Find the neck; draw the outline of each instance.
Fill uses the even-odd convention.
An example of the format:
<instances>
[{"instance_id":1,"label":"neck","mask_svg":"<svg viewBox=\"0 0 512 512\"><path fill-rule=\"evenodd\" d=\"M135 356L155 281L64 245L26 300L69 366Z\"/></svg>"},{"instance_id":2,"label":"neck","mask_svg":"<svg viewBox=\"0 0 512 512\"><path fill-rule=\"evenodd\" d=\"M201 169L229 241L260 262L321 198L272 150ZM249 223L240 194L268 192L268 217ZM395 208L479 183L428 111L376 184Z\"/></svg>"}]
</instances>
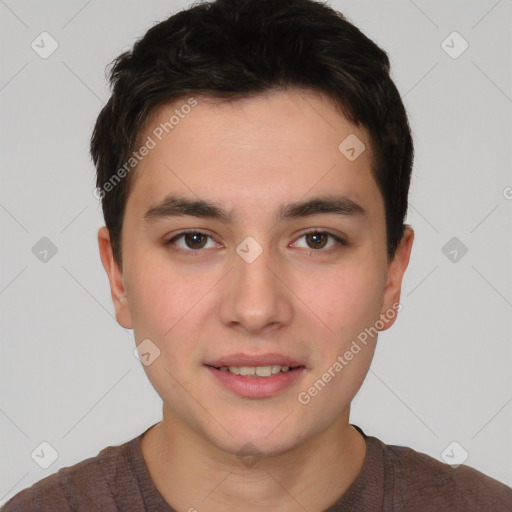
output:
<instances>
[{"instance_id":1,"label":"neck","mask_svg":"<svg viewBox=\"0 0 512 512\"><path fill-rule=\"evenodd\" d=\"M198 510L202 512L237 511L242 508L249 512L266 512L270 509L277 509L284 512L323 511L340 499L360 473L366 454L366 444L363 437L348 422L349 410L327 429L316 436L308 439L287 452L271 457L263 456L253 464L244 465L236 454L221 450L179 420L164 406L163 420L145 434L141 443L142 452L155 486L169 504L177 510Z\"/></svg>"}]
</instances>

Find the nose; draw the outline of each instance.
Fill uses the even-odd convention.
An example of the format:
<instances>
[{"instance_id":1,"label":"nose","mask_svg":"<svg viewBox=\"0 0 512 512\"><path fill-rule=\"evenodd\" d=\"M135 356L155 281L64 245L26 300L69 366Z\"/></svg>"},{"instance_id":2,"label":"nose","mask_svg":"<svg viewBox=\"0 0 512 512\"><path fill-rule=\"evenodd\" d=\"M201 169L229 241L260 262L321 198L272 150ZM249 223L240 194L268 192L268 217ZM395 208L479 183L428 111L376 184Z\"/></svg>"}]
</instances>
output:
<instances>
[{"instance_id":1,"label":"nose","mask_svg":"<svg viewBox=\"0 0 512 512\"><path fill-rule=\"evenodd\" d=\"M272 331L290 323L293 316L293 312L291 292L286 286L276 267L267 248L263 248L262 252L254 260L240 256L244 252L237 253L234 258L234 267L227 276L228 282L221 300L220 311L220 319L227 326L238 329L241 333L262 335L269 331Z\"/></svg>"}]
</instances>

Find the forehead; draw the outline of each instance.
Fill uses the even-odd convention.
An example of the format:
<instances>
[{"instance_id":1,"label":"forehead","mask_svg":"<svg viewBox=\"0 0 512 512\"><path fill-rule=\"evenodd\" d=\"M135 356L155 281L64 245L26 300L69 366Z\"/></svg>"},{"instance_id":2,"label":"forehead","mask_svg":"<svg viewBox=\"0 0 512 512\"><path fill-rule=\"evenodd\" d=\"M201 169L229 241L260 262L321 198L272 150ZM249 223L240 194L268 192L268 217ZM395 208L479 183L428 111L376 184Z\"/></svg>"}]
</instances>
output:
<instances>
[{"instance_id":1,"label":"forehead","mask_svg":"<svg viewBox=\"0 0 512 512\"><path fill-rule=\"evenodd\" d=\"M358 203L367 203L369 212L381 201L371 170L373 159L369 137L363 128L354 126L339 112L332 100L324 95L309 91L286 90L270 92L253 97L228 101L198 96L188 97L156 109L148 120L139 137L141 144L150 140L153 147L142 160L134 172L130 195L128 201L130 207L139 210L173 192L193 198L203 198L223 204L236 212L238 208L261 208L265 204L282 204L314 195L341 193Z\"/></svg>"}]
</instances>

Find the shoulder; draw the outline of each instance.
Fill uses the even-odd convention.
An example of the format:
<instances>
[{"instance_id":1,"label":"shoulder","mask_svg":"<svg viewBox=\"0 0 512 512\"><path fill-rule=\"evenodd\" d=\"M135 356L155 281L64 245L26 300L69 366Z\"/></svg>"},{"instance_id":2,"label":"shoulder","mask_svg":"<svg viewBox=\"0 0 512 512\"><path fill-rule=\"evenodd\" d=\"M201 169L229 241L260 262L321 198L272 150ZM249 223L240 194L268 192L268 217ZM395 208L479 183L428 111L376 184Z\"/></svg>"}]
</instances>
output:
<instances>
[{"instance_id":1,"label":"shoulder","mask_svg":"<svg viewBox=\"0 0 512 512\"><path fill-rule=\"evenodd\" d=\"M112 494L110 482L116 478L124 466L130 444L133 440L118 446L109 446L103 449L96 455L71 466L61 468L57 472L42 479L18 493L5 503L0 512L49 512L57 511L62 512L82 510L93 511L100 511L117 510Z\"/></svg>"},{"instance_id":2,"label":"shoulder","mask_svg":"<svg viewBox=\"0 0 512 512\"><path fill-rule=\"evenodd\" d=\"M512 489L504 484L490 477L467 465L453 467L425 454L403 446L387 445L379 441L382 446L386 471L392 473L393 487L392 485L393 501L406 509L411 506L416 508L420 503L426 506L420 510L438 510L442 509L472 511L505 511L510 512L512 508Z\"/></svg>"}]
</instances>

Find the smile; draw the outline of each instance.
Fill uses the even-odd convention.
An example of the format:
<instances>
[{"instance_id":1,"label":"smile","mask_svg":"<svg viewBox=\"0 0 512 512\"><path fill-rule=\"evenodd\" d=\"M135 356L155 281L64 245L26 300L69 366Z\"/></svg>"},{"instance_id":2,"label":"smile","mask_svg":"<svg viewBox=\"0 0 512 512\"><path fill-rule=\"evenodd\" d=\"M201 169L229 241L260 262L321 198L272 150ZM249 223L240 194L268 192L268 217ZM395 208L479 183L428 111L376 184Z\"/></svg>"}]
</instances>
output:
<instances>
[{"instance_id":1,"label":"smile","mask_svg":"<svg viewBox=\"0 0 512 512\"><path fill-rule=\"evenodd\" d=\"M268 365L266 366L259 366L255 367L247 366L228 366L222 366L218 369L221 371L227 371L232 373L236 375L251 377L261 377L265 378L274 375L291 371L298 367L294 367L279 365Z\"/></svg>"},{"instance_id":2,"label":"smile","mask_svg":"<svg viewBox=\"0 0 512 512\"><path fill-rule=\"evenodd\" d=\"M223 388L235 393L236 395L247 398L261 398L270 397L278 394L288 388L294 386L298 386L299 382L306 373L306 366L295 366L269 365L253 367L247 366L224 366L218 367L206 365L204 367L208 370L213 377L215 382Z\"/></svg>"}]
</instances>

